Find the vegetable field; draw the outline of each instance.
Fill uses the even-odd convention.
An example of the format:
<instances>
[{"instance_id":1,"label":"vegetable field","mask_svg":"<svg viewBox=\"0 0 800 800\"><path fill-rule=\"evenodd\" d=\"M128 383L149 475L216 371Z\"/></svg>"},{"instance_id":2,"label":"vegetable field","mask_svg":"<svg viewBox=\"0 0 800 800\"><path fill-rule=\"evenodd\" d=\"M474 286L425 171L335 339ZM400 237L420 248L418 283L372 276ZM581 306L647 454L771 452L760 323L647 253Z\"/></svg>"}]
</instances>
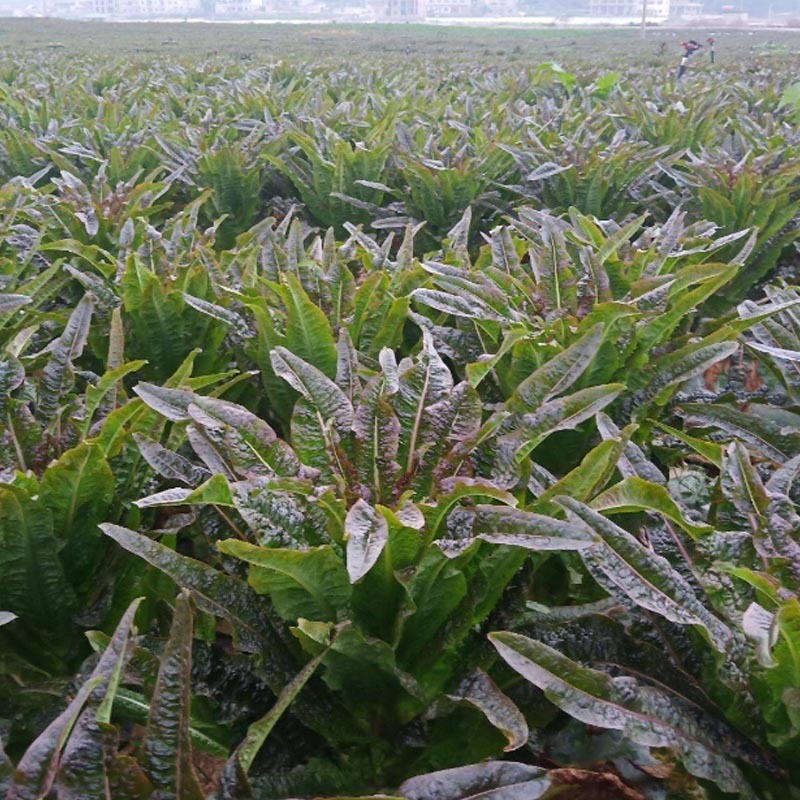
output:
<instances>
[{"instance_id":1,"label":"vegetable field","mask_svg":"<svg viewBox=\"0 0 800 800\"><path fill-rule=\"evenodd\" d=\"M583 32L327 26L88 25L40 20L3 23L0 39L0 795L11 800L263 800L318 797L447 800L800 798L800 298L800 71L800 34L730 32L718 36L716 65L700 50L676 84L681 37L662 31Z\"/></svg>"}]
</instances>

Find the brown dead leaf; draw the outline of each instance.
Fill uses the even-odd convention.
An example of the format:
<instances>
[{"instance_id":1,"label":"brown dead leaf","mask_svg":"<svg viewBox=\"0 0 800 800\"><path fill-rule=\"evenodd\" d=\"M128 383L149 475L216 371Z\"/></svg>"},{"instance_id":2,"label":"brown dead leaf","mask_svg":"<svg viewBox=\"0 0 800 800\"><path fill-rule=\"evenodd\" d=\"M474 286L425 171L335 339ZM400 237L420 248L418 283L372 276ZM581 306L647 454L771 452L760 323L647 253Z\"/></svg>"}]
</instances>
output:
<instances>
[{"instance_id":1,"label":"brown dead leaf","mask_svg":"<svg viewBox=\"0 0 800 800\"><path fill-rule=\"evenodd\" d=\"M221 776L226 763L226 760L214 756L200 750L194 749L192 752L192 762L205 797L216 791L219 787Z\"/></svg>"},{"instance_id":2,"label":"brown dead leaf","mask_svg":"<svg viewBox=\"0 0 800 800\"><path fill-rule=\"evenodd\" d=\"M663 780L671 776L674 771L674 765L664 762L650 765L644 765L638 764L636 765L639 770L651 777Z\"/></svg>"},{"instance_id":3,"label":"brown dead leaf","mask_svg":"<svg viewBox=\"0 0 800 800\"><path fill-rule=\"evenodd\" d=\"M728 358L714 364L704 371L704 378L705 388L710 391L717 391L717 383L720 376L729 372L732 359Z\"/></svg>"},{"instance_id":4,"label":"brown dead leaf","mask_svg":"<svg viewBox=\"0 0 800 800\"><path fill-rule=\"evenodd\" d=\"M570 800L645 800L645 796L637 790L627 785L615 774L608 772L595 772L586 770L567 768L550 770L548 775L553 781L554 787L558 787L556 795L559 799Z\"/></svg>"}]
</instances>

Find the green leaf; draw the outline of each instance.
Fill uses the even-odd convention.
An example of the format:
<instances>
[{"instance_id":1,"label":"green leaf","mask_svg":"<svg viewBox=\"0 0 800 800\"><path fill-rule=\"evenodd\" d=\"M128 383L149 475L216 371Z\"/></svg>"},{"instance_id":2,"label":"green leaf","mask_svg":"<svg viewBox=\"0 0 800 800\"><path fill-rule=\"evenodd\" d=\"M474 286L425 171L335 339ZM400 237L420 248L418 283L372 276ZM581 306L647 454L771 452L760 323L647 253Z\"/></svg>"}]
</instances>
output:
<instances>
[{"instance_id":1,"label":"green leaf","mask_svg":"<svg viewBox=\"0 0 800 800\"><path fill-rule=\"evenodd\" d=\"M310 661L305 666L281 692L272 708L261 718L249 726L245 738L237 748L232 758L238 758L245 772L249 772L252 762L271 732L277 722L306 684L330 649L330 644L322 652Z\"/></svg>"},{"instance_id":2,"label":"green leaf","mask_svg":"<svg viewBox=\"0 0 800 800\"><path fill-rule=\"evenodd\" d=\"M632 476L611 487L593 499L590 504L591 508L609 513L630 513L647 510L657 512L674 522L693 537L697 538L712 531L712 526L693 523L687 519L664 486L650 482L636 476Z\"/></svg>"},{"instance_id":3,"label":"green leaf","mask_svg":"<svg viewBox=\"0 0 800 800\"><path fill-rule=\"evenodd\" d=\"M524 328L512 328L504 337L502 344L495 353L482 356L479 361L466 365L466 374L471 386L477 388L490 373L496 368L499 363L518 341L525 339L530 333Z\"/></svg>"},{"instance_id":4,"label":"green leaf","mask_svg":"<svg viewBox=\"0 0 800 800\"><path fill-rule=\"evenodd\" d=\"M301 617L316 620L336 620L338 611L346 605L350 598L351 590L347 572L343 563L330 546L325 545L303 551L260 547L241 541L230 539L217 543L221 552L251 563L249 582L258 593L268 595L279 615L285 620L294 623Z\"/></svg>"},{"instance_id":5,"label":"green leaf","mask_svg":"<svg viewBox=\"0 0 800 800\"><path fill-rule=\"evenodd\" d=\"M653 420L656 425L688 446L697 453L719 468L722 469L723 451L723 447L716 443L694 437L684 432L674 428L658 420Z\"/></svg>"},{"instance_id":6,"label":"green leaf","mask_svg":"<svg viewBox=\"0 0 800 800\"><path fill-rule=\"evenodd\" d=\"M466 498L485 498L494 499L511 506L516 506L517 502L516 497L511 493L497 487L493 482L484 480L464 477L456 477L446 481L442 488L442 493L437 496L435 505L424 506L423 511L428 521L428 527L429 535L436 537L439 533L441 524L456 504Z\"/></svg>"},{"instance_id":7,"label":"green leaf","mask_svg":"<svg viewBox=\"0 0 800 800\"><path fill-rule=\"evenodd\" d=\"M54 534L52 514L42 503L31 500L23 489L8 485L0 487L0 607L17 614L21 622L55 632L68 630L75 605L74 592L66 577L59 555L60 543Z\"/></svg>"},{"instance_id":8,"label":"green leaf","mask_svg":"<svg viewBox=\"0 0 800 800\"><path fill-rule=\"evenodd\" d=\"M41 479L40 503L52 512L54 531L64 547L61 555L67 577L74 586L83 586L87 580L93 580L100 561L105 555L106 543L97 526L107 515L114 497L115 485L113 474L101 447L96 444L84 443L64 453L54 464L48 467Z\"/></svg>"},{"instance_id":9,"label":"green leaf","mask_svg":"<svg viewBox=\"0 0 800 800\"><path fill-rule=\"evenodd\" d=\"M193 628L193 617L188 593L184 591L177 598L170 634L161 657L158 675L151 700L143 751L143 765L158 793L165 800L203 800L203 794L193 767L189 726L191 710L190 701L191 659Z\"/></svg>"},{"instance_id":10,"label":"green leaf","mask_svg":"<svg viewBox=\"0 0 800 800\"><path fill-rule=\"evenodd\" d=\"M761 523L766 522L767 513L770 503L770 498L757 471L751 462L750 456L746 448L739 441L735 441L730 444L725 453L723 463L723 472L732 482L733 486L732 499L738 510L751 520L757 531Z\"/></svg>"},{"instance_id":11,"label":"green leaf","mask_svg":"<svg viewBox=\"0 0 800 800\"><path fill-rule=\"evenodd\" d=\"M286 314L285 347L299 358L313 365L329 378L335 377L337 359L335 341L330 324L324 312L313 303L295 275L291 273L284 273L285 285L280 292L285 304Z\"/></svg>"},{"instance_id":12,"label":"green leaf","mask_svg":"<svg viewBox=\"0 0 800 800\"><path fill-rule=\"evenodd\" d=\"M553 514L558 512L558 508L551 502L551 498L561 495L566 495L586 503L606 485L615 471L630 436L635 428L631 427L624 431L620 437L607 439L589 451L578 466L543 492L536 500L535 507L538 512Z\"/></svg>"},{"instance_id":13,"label":"green leaf","mask_svg":"<svg viewBox=\"0 0 800 800\"><path fill-rule=\"evenodd\" d=\"M223 474L216 474L194 489L175 488L165 490L156 494L135 501L136 505L141 508L178 505L206 504L230 507L237 507L227 479Z\"/></svg>"},{"instance_id":14,"label":"green leaf","mask_svg":"<svg viewBox=\"0 0 800 800\"><path fill-rule=\"evenodd\" d=\"M706 344L702 342L688 345L664 356L651 360L648 366L654 376L644 389L640 401L642 405L634 416L639 419L644 416L646 409L646 402L652 399L657 403L663 405L671 395L671 388L692 378L716 363L734 354L738 349L737 342L728 342L716 344Z\"/></svg>"},{"instance_id":15,"label":"green leaf","mask_svg":"<svg viewBox=\"0 0 800 800\"><path fill-rule=\"evenodd\" d=\"M431 639L459 605L467 593L467 582L463 573L444 554L433 548L425 552L418 566L396 576L404 587L407 597L403 620L400 643L397 648L398 660L404 664L408 664L425 650Z\"/></svg>"},{"instance_id":16,"label":"green leaf","mask_svg":"<svg viewBox=\"0 0 800 800\"><path fill-rule=\"evenodd\" d=\"M147 364L147 360L139 360L123 364L105 373L95 385L87 386L85 394L85 406L82 436L87 437L91 428L94 415L104 398L128 375L139 370Z\"/></svg>"}]
</instances>

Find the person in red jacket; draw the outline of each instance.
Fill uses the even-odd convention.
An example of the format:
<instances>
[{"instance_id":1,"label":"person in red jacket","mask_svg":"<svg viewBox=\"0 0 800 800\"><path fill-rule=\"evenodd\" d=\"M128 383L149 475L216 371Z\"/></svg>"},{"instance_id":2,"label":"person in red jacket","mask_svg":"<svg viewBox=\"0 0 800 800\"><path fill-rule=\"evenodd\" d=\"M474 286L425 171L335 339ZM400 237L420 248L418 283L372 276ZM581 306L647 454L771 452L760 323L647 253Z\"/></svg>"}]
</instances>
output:
<instances>
[{"instance_id":1,"label":"person in red jacket","mask_svg":"<svg viewBox=\"0 0 800 800\"><path fill-rule=\"evenodd\" d=\"M689 57L703 46L693 39L686 42L683 42L681 46L684 48L684 54L681 59L678 75L678 80L686 73L686 67Z\"/></svg>"}]
</instances>

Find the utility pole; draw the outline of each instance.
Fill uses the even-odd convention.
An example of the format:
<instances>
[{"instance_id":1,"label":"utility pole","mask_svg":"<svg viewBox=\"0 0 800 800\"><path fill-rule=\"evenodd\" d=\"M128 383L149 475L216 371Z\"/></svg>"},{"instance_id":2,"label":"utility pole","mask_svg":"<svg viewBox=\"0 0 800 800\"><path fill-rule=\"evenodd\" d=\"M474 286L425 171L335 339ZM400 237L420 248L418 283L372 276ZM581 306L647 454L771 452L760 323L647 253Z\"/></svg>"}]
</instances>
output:
<instances>
[{"instance_id":1,"label":"utility pole","mask_svg":"<svg viewBox=\"0 0 800 800\"><path fill-rule=\"evenodd\" d=\"M647 0L642 0L642 12L641 29L642 39L646 39L646 31L647 9Z\"/></svg>"}]
</instances>

